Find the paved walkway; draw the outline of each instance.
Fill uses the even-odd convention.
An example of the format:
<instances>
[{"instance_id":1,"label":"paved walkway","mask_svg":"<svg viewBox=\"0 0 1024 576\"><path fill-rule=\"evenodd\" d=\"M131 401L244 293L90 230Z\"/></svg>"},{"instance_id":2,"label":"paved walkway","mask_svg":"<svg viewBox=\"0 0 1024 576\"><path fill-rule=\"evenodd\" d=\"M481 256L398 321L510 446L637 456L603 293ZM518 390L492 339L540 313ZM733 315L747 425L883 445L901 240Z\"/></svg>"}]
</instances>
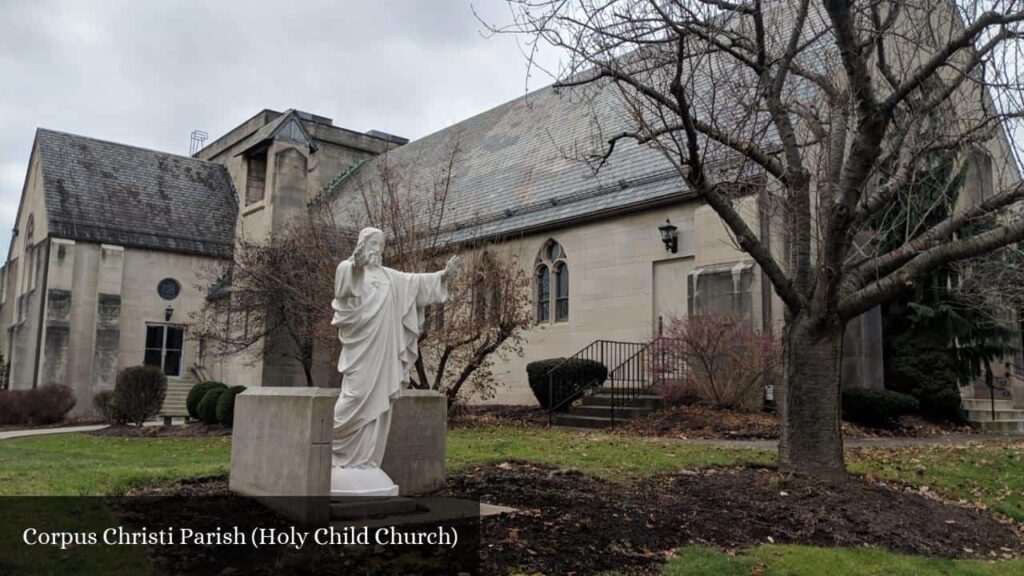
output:
<instances>
[{"instance_id":1,"label":"paved walkway","mask_svg":"<svg viewBox=\"0 0 1024 576\"><path fill-rule=\"evenodd\" d=\"M45 435L79 432L85 432L98 430L108 427L107 423L98 425L88 425L50 428L41 428L18 430L13 430L0 432L0 440L10 439L23 437Z\"/></svg>"}]
</instances>

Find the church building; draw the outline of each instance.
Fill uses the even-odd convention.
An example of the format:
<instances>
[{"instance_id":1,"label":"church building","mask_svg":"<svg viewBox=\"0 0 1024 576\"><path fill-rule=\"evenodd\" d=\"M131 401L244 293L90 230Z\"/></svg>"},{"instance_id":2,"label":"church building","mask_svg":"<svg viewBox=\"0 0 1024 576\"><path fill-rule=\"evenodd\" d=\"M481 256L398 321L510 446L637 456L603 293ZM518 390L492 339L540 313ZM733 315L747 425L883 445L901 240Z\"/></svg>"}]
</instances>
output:
<instances>
[{"instance_id":1,"label":"church building","mask_svg":"<svg viewBox=\"0 0 1024 576\"><path fill-rule=\"evenodd\" d=\"M206 377L248 387L304 385L302 368L268 355L256 361L210 364L189 330L189 317L201 309L210 288L209 270L231 258L235 238L263 239L317 202L327 202L340 215L357 200L359 187L379 162L408 162L430 167L445 161L456 144L462 155L452 172L450 196L453 208L445 222L453 245L473 239L498 240L512 250L533 281L531 305L536 325L528 332L524 355L494 368L499 384L493 403L534 404L524 365L536 359L569 356L597 340L644 343L671 318L699 310L743 315L761 330L779 329L783 315L781 303L754 262L736 246L715 212L689 192L673 166L658 151L641 145L621 146L598 172L569 153L595 141L594 117L605 119L609 133L622 119L612 94L584 104L570 95L548 86L413 142L377 131L362 133L335 126L331 119L296 110L259 112L190 157L42 129L37 132L0 287L0 348L10 365L10 386L15 389L56 384L71 386L79 400L72 415L90 414L94 393L113 387L117 370L142 363L162 366L176 395ZM869 387L882 387L881 325L877 309L851 323L844 348L845 380ZM766 194L752 193L736 201L751 228L780 245L784 241Z\"/></svg>"}]
</instances>

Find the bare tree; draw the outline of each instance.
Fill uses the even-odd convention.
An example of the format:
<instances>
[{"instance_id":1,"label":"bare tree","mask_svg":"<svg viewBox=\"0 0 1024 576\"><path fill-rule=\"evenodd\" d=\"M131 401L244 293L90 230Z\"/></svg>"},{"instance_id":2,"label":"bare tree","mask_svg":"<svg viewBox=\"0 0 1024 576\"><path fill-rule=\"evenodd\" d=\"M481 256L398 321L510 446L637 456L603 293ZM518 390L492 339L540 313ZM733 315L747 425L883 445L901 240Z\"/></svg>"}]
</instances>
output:
<instances>
[{"instance_id":1,"label":"bare tree","mask_svg":"<svg viewBox=\"0 0 1024 576\"><path fill-rule=\"evenodd\" d=\"M485 398L493 395L496 384L492 372L495 359L523 354L524 333L532 325L529 304L530 277L508 249L499 244L453 238L453 231L468 221L455 205L451 191L452 177L462 155L457 133L443 150L431 150L431 159L404 156L397 159L386 153L354 176L359 180L352 188L357 197L338 203L345 208L337 220L384 230L387 238L384 257L385 265L408 272L428 272L442 268L448 251L457 250L463 254L463 270L448 282L448 299L445 304L428 309L420 336L420 354L411 386L443 391L452 403L463 397Z\"/></svg>"},{"instance_id":2,"label":"bare tree","mask_svg":"<svg viewBox=\"0 0 1024 576\"><path fill-rule=\"evenodd\" d=\"M555 86L601 99L613 92L625 113L621 124L600 126L604 134L591 160L598 169L618 147L632 141L656 149L672 162L689 189L716 211L740 247L760 266L784 305L784 384L779 406L781 422L779 470L840 481L846 477L839 417L842 335L848 321L902 293L938 267L984 255L1024 239L1024 219L1016 208L1024 195L1011 138L1005 137L1024 111L1020 60L1024 5L1018 0L825 0L819 3L808 0L511 0L515 22L492 30L523 35L534 49L549 44L566 56ZM979 171L983 194L970 195L953 213L937 222L918 221L900 245L886 246L876 217L895 203L920 204L911 184L940 150ZM748 221L741 208L751 190L764 195L782 224L779 242Z\"/></svg>"},{"instance_id":3,"label":"bare tree","mask_svg":"<svg viewBox=\"0 0 1024 576\"><path fill-rule=\"evenodd\" d=\"M332 299L335 268L338 262L351 254L354 244L351 236L336 225L329 211L316 208L264 240L237 240L233 262L209 271L213 287L202 311L193 318L195 335L204 343L204 353L214 357L245 354L261 360L266 353L296 362L303 368L307 386L314 386L313 369L316 350L325 350L328 356L336 358L341 349L336 330L332 328L329 303Z\"/></svg>"}]
</instances>

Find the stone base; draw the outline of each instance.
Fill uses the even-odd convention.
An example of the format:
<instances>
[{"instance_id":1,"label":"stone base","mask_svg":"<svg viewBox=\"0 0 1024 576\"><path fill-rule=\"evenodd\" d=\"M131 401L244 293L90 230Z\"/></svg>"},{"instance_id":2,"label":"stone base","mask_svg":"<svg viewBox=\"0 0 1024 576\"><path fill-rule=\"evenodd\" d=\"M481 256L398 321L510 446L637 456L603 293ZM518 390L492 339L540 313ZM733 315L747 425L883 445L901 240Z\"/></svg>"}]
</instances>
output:
<instances>
[{"instance_id":1,"label":"stone base","mask_svg":"<svg viewBox=\"0 0 1024 576\"><path fill-rule=\"evenodd\" d=\"M330 495L341 497L352 496L359 497L364 496L383 497L399 495L399 488L384 471L378 468L352 468L332 467L331 474L331 488Z\"/></svg>"},{"instance_id":2,"label":"stone base","mask_svg":"<svg viewBox=\"0 0 1024 576\"><path fill-rule=\"evenodd\" d=\"M248 496L264 498L264 502L273 507L287 500L273 497L286 496L322 497L326 503L332 491L332 466L333 412L339 389L297 387L254 387L236 397L229 486L232 491ZM397 484L401 495L425 494L444 487L445 468L447 401L441 393L421 390L405 390L402 397L393 403L391 426L381 470L389 479L391 486ZM329 514L329 505L310 504L278 511L301 523L327 521Z\"/></svg>"}]
</instances>

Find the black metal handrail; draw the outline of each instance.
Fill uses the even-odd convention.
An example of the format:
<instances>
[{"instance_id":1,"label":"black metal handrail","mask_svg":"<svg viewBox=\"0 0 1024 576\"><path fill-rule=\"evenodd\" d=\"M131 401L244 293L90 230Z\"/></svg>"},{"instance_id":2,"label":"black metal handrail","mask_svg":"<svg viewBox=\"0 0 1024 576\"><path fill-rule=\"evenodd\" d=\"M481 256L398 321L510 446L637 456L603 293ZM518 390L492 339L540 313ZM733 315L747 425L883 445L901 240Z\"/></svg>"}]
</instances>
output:
<instances>
[{"instance_id":1,"label":"black metal handrail","mask_svg":"<svg viewBox=\"0 0 1024 576\"><path fill-rule=\"evenodd\" d=\"M596 340L572 356L565 359L547 372L549 407L549 423L553 421L554 413L589 391L596 389L606 382L608 376L612 371L607 368L620 366L630 357L634 355L644 347L645 343L605 340ZM560 371L564 373L560 383L563 387L567 381L572 386L559 401L555 403L554 386L555 373ZM582 361L599 362L608 372L602 377L592 372L592 366ZM568 370L569 374L564 374Z\"/></svg>"},{"instance_id":2,"label":"black metal handrail","mask_svg":"<svg viewBox=\"0 0 1024 576\"><path fill-rule=\"evenodd\" d=\"M677 352L676 339L657 337L610 371L607 386L610 392L610 427L615 428L616 416L643 393L649 392L661 383L674 380L681 380L685 373L685 365Z\"/></svg>"}]
</instances>

